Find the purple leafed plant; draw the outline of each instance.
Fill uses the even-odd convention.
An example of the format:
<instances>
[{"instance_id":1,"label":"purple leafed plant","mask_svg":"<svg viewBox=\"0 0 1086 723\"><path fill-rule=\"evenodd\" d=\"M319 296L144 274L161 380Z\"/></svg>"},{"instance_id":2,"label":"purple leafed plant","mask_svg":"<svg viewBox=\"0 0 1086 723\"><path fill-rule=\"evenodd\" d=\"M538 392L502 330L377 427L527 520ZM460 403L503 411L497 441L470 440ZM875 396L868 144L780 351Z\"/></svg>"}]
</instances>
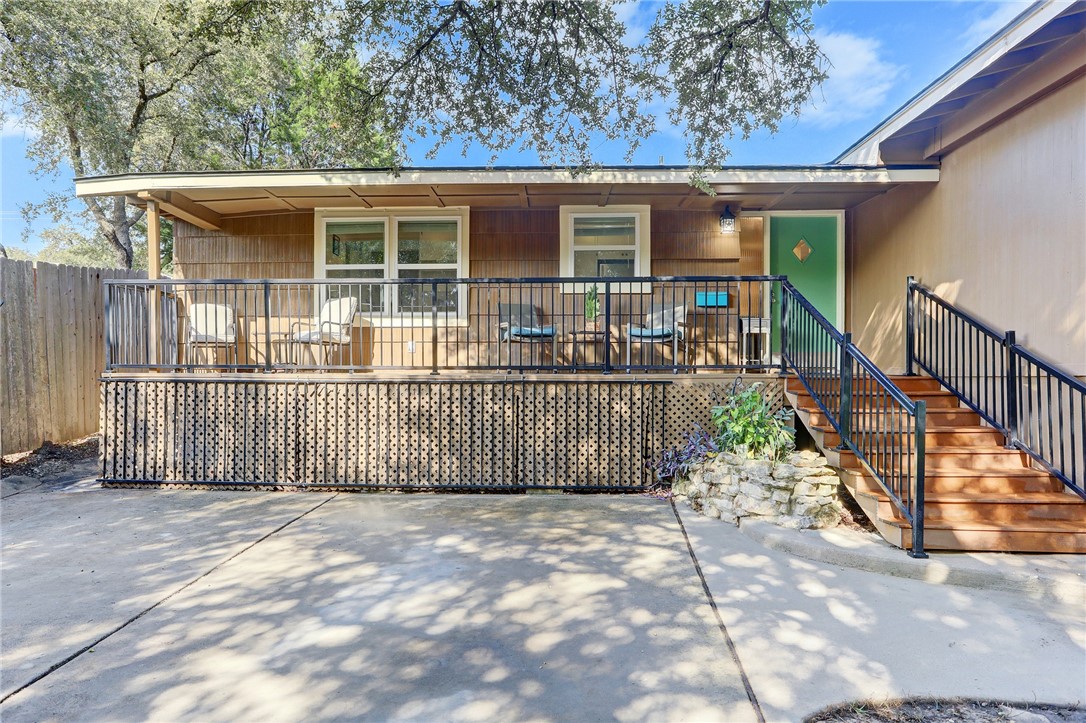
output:
<instances>
[{"instance_id":1,"label":"purple leafed plant","mask_svg":"<svg viewBox=\"0 0 1086 723\"><path fill-rule=\"evenodd\" d=\"M669 448L662 451L659 458L646 463L653 472L658 482L670 481L687 473L693 465L704 461L720 451L718 441L710 434L696 424L694 429L688 434L686 444L680 448Z\"/></svg>"}]
</instances>

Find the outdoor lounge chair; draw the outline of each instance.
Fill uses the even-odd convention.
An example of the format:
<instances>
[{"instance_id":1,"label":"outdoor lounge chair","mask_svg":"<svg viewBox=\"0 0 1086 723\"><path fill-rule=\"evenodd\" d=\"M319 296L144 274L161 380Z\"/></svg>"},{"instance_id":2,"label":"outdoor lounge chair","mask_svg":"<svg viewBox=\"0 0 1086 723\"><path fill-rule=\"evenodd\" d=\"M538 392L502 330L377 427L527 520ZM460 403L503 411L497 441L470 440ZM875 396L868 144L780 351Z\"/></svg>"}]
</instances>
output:
<instances>
[{"instance_id":1,"label":"outdoor lounge chair","mask_svg":"<svg viewBox=\"0 0 1086 723\"><path fill-rule=\"evenodd\" d=\"M351 330L357 309L357 300L352 296L326 300L317 316L311 320L294 322L290 327L289 340L292 352L291 357L293 363L298 364L296 352L302 345L317 345L322 351L321 364L327 364L328 352L332 346L344 347L350 345L352 338Z\"/></svg>"},{"instance_id":2,"label":"outdoor lounge chair","mask_svg":"<svg viewBox=\"0 0 1086 723\"><path fill-rule=\"evenodd\" d=\"M685 325L686 305L653 304L645 316L643 325L632 323L625 325L627 372L631 371L633 344L671 344L673 352L673 362L676 372L680 364L678 354L680 345L686 355Z\"/></svg>"},{"instance_id":3,"label":"outdoor lounge chair","mask_svg":"<svg viewBox=\"0 0 1086 723\"><path fill-rule=\"evenodd\" d=\"M512 343L549 344L551 351L551 363L555 365L557 358L557 342L558 336L553 325L544 323L543 315L539 308L530 304L507 304L499 303L499 366L501 362L501 343L505 344L508 363L512 368Z\"/></svg>"},{"instance_id":4,"label":"outdoor lounge chair","mask_svg":"<svg viewBox=\"0 0 1086 723\"><path fill-rule=\"evenodd\" d=\"M195 303L189 306L188 315L188 331L186 343L186 364L195 364L194 353L197 348L213 348L221 347L226 350L225 363L229 364L230 354L232 350L235 365L238 359L237 332L234 311L229 305L202 303Z\"/></svg>"}]
</instances>

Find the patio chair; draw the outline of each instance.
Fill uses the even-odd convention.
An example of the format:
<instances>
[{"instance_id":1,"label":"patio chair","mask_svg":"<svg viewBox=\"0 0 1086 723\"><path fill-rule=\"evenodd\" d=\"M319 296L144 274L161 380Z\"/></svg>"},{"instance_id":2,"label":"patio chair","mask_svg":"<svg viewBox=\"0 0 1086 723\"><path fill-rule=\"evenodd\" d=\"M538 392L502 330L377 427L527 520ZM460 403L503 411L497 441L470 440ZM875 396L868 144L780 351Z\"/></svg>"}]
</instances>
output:
<instances>
[{"instance_id":1,"label":"patio chair","mask_svg":"<svg viewBox=\"0 0 1086 723\"><path fill-rule=\"evenodd\" d=\"M220 347L226 350L225 363L229 364L230 354L232 350L235 365L238 359L237 330L235 321L234 310L228 305L205 303L194 303L189 306L188 321L188 331L185 350L186 364L195 364L194 353L197 348L214 349Z\"/></svg>"},{"instance_id":2,"label":"patio chair","mask_svg":"<svg viewBox=\"0 0 1086 723\"><path fill-rule=\"evenodd\" d=\"M556 365L557 355L557 342L558 336L553 325L544 323L543 314L539 308L530 304L510 304L498 303L499 321L499 366L501 362L501 343L505 344L507 351L506 357L511 368L512 364L512 343L549 344L551 349L551 363Z\"/></svg>"},{"instance_id":3,"label":"patio chair","mask_svg":"<svg viewBox=\"0 0 1086 723\"><path fill-rule=\"evenodd\" d=\"M325 300L318 315L311 320L294 322L290 327L289 338L292 362L297 365L298 361L296 351L303 345L316 345L322 352L320 364L327 365L330 350L334 345L342 348L351 344L353 320L357 310L357 300L352 296Z\"/></svg>"},{"instance_id":4,"label":"patio chair","mask_svg":"<svg viewBox=\"0 0 1086 723\"><path fill-rule=\"evenodd\" d=\"M642 324L630 323L625 325L627 373L631 372L633 344L671 344L673 353L673 366L677 373L679 364L679 346L683 348L684 356L683 365L687 351L685 336L685 327L686 305L660 304L652 304Z\"/></svg>"}]
</instances>

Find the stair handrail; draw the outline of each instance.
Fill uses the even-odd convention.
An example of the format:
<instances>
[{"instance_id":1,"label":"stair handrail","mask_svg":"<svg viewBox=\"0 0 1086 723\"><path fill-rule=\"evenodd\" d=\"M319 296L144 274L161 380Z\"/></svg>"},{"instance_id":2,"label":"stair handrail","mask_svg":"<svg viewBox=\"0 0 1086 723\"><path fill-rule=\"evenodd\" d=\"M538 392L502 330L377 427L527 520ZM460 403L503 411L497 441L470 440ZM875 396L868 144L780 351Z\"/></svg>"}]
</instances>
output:
<instances>
[{"instance_id":1,"label":"stair handrail","mask_svg":"<svg viewBox=\"0 0 1086 723\"><path fill-rule=\"evenodd\" d=\"M912 527L912 542L909 555L924 559L924 505L926 402L912 400L853 343L850 333L838 331L787 279L782 284L781 324L782 328L782 364L789 366L842 440L838 448L850 450ZM857 381L868 404L862 409L853 409Z\"/></svg>"},{"instance_id":2,"label":"stair handrail","mask_svg":"<svg viewBox=\"0 0 1086 723\"><path fill-rule=\"evenodd\" d=\"M1079 497L1086 499L1086 384L1017 343L1015 330L1000 332L908 276L907 281L906 325L906 372L911 375L918 368L937 380L963 403L1004 436L1007 447L1020 450Z\"/></svg>"}]
</instances>

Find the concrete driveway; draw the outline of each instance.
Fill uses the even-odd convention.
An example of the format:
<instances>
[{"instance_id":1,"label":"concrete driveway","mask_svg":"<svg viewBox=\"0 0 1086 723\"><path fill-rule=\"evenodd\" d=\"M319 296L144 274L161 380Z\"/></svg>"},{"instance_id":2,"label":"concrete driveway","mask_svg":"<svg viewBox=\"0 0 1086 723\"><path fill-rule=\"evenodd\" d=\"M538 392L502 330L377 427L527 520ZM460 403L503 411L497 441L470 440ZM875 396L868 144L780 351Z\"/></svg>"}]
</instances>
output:
<instances>
[{"instance_id":1,"label":"concrete driveway","mask_svg":"<svg viewBox=\"0 0 1086 723\"><path fill-rule=\"evenodd\" d=\"M796 720L832 702L906 694L992 695L1008 699L1071 703L1086 699L1082 606L1045 603L1008 593L951 588L811 563L763 548L726 524L682 515L712 596L708 596L671 504L646 497L299 494L105 490L82 484L27 488L0 501L2 544L0 717L5 721L80 720L722 720Z\"/></svg>"},{"instance_id":2,"label":"concrete driveway","mask_svg":"<svg viewBox=\"0 0 1086 723\"><path fill-rule=\"evenodd\" d=\"M669 503L643 497L255 494L251 493L91 490L80 492L24 492L3 500L3 697L0 715L5 721L109 719L204 720L606 720L610 719L753 720L756 716L708 602ZM93 647L46 675L40 676L93 643Z\"/></svg>"}]
</instances>

